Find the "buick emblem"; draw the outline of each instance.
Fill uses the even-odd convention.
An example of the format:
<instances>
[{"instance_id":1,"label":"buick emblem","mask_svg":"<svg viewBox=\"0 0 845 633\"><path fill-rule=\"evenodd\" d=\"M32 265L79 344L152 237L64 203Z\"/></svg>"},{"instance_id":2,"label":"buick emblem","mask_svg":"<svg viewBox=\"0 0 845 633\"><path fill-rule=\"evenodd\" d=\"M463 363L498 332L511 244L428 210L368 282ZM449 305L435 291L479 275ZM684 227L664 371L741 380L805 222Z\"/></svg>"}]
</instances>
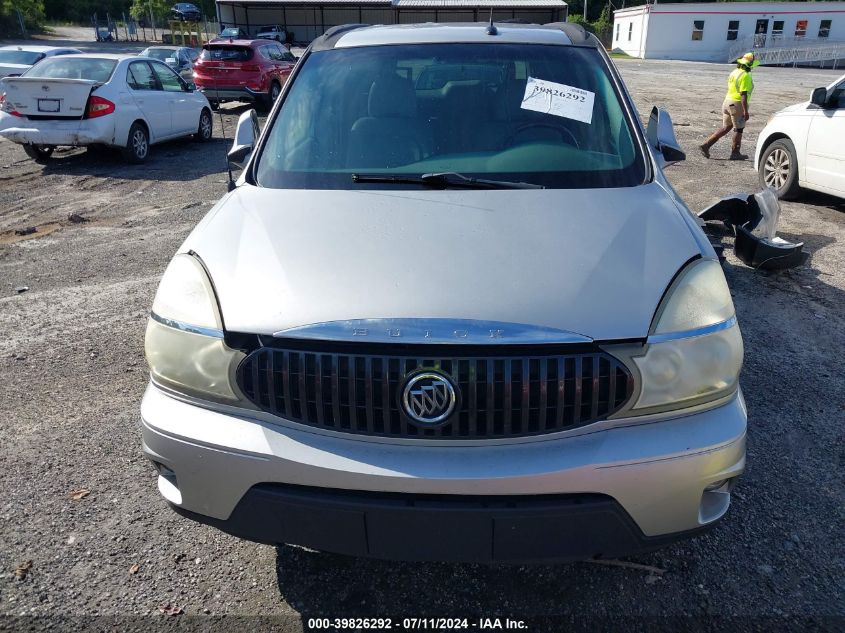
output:
<instances>
[{"instance_id":1,"label":"buick emblem","mask_svg":"<svg viewBox=\"0 0 845 633\"><path fill-rule=\"evenodd\" d=\"M42 85L41 87L42 91L47 92L51 91L50 90L50 87L47 85Z\"/></svg>"},{"instance_id":2,"label":"buick emblem","mask_svg":"<svg viewBox=\"0 0 845 633\"><path fill-rule=\"evenodd\" d=\"M413 375L407 382L403 391L402 404L405 413L410 419L423 424L435 424L447 419L454 411L457 399L455 388L447 377L439 372L430 371Z\"/></svg>"}]
</instances>

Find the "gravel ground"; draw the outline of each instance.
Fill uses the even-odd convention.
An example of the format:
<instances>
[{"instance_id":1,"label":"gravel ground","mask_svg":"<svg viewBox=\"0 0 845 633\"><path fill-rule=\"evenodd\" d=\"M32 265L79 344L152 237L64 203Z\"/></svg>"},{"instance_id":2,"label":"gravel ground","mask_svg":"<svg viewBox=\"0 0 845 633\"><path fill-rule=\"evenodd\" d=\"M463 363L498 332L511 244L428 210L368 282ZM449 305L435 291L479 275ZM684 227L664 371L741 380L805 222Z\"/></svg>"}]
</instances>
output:
<instances>
[{"instance_id":1,"label":"gravel ground","mask_svg":"<svg viewBox=\"0 0 845 633\"><path fill-rule=\"evenodd\" d=\"M275 548L241 541L174 515L158 495L154 473L139 451L138 407L147 378L142 349L145 320L159 278L175 249L226 187L221 120L216 118L215 141L206 146L186 141L156 146L146 167L126 166L112 152L60 151L47 167L36 166L16 145L0 140L0 617L0 629L58 629L147 630L172 627L229 630L303 630L309 617L390 616L554 616L562 619L532 622L533 630L583 627L590 617L685 616L692 619L638 622L677 628L708 616L738 616L733 625L751 628L811 627L843 630L843 422L845 418L845 315L844 202L814 193L784 205L779 234L804 241L812 256L804 267L778 274L755 273L729 254L726 268L745 338L746 362L742 380L749 407L748 467L727 519L709 535L631 560L666 572L583 563L554 567L498 567L365 561L289 547ZM717 126L728 65L622 60L618 64L642 114L656 103L673 113L679 140L689 151L688 160L667 170L671 181L694 210L733 192L757 190L752 164L727 162L728 142L722 141L708 162L691 148ZM770 112L808 97L811 88L834 80L832 71L760 68L745 148L750 151ZM229 139L239 110L230 109L221 118ZM185 611L178 618L160 615L166 605ZM36 226L37 233L19 237L14 230Z\"/></svg>"}]
</instances>

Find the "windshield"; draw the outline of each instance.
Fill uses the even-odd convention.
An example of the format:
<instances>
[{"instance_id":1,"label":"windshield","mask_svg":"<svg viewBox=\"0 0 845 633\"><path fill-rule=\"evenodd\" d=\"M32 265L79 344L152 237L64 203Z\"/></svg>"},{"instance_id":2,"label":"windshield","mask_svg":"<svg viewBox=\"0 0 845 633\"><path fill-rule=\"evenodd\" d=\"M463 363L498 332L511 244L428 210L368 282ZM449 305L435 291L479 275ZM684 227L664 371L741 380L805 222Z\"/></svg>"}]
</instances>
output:
<instances>
[{"instance_id":1,"label":"windshield","mask_svg":"<svg viewBox=\"0 0 845 633\"><path fill-rule=\"evenodd\" d=\"M44 57L44 54L39 52L35 52L12 50L7 50L3 51L0 51L0 64L9 64L32 65Z\"/></svg>"},{"instance_id":2,"label":"windshield","mask_svg":"<svg viewBox=\"0 0 845 633\"><path fill-rule=\"evenodd\" d=\"M640 185L646 176L644 162L603 60L595 49L548 45L467 43L381 46L328 50L310 54L295 79L268 134L255 171L258 185L275 188L333 188L416 187L412 179L360 178L364 175L417 175L455 171L463 176L535 184L553 188L615 187Z\"/></svg>"},{"instance_id":3,"label":"windshield","mask_svg":"<svg viewBox=\"0 0 845 633\"><path fill-rule=\"evenodd\" d=\"M35 66L23 74L27 77L44 78L60 78L93 80L102 83L108 82L117 64L117 60L107 59L52 57Z\"/></svg>"},{"instance_id":4,"label":"windshield","mask_svg":"<svg viewBox=\"0 0 845 633\"><path fill-rule=\"evenodd\" d=\"M208 45L203 48L200 59L204 61L247 61L252 58L252 49L248 47L213 45Z\"/></svg>"}]
</instances>

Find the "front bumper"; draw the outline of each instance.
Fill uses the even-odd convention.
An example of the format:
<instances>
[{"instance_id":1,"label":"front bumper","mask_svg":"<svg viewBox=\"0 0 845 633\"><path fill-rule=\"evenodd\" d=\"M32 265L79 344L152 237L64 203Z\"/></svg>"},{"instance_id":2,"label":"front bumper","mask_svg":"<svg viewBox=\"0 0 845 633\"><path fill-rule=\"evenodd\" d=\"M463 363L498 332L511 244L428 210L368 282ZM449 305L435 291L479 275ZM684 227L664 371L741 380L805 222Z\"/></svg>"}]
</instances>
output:
<instances>
[{"instance_id":1,"label":"front bumper","mask_svg":"<svg viewBox=\"0 0 845 633\"><path fill-rule=\"evenodd\" d=\"M602 555L618 555L651 548L710 526L726 513L730 499L730 484L715 491L704 491L709 484L738 476L744 470L746 413L741 393L720 408L681 417L571 436L495 445L453 446L388 443L317 434L203 408L175 399L150 384L142 402L143 445L146 455L160 466L159 490L179 512L252 540L302 544L323 550L393 558L479 560L561 560ZM424 545L412 537L395 546L397 531L413 535L435 532Z\"/></svg>"},{"instance_id":2,"label":"front bumper","mask_svg":"<svg viewBox=\"0 0 845 633\"><path fill-rule=\"evenodd\" d=\"M114 124L108 116L95 119L61 120L31 120L21 117L13 117L5 113L0 113L0 136L18 144L27 144L65 146L82 146L94 144L102 144L113 145L115 134Z\"/></svg>"}]
</instances>

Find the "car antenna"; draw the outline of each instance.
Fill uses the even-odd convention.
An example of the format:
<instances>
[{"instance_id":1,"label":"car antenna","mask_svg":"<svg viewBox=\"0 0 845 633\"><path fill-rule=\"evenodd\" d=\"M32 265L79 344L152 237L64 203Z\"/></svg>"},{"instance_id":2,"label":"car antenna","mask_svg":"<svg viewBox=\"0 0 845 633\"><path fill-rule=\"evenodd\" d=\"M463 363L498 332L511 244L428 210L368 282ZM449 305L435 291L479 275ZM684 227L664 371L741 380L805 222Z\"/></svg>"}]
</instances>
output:
<instances>
[{"instance_id":1,"label":"car antenna","mask_svg":"<svg viewBox=\"0 0 845 633\"><path fill-rule=\"evenodd\" d=\"M489 23L485 32L489 35L497 35L498 31L493 22L493 7L491 6L490 10L490 14Z\"/></svg>"}]
</instances>

